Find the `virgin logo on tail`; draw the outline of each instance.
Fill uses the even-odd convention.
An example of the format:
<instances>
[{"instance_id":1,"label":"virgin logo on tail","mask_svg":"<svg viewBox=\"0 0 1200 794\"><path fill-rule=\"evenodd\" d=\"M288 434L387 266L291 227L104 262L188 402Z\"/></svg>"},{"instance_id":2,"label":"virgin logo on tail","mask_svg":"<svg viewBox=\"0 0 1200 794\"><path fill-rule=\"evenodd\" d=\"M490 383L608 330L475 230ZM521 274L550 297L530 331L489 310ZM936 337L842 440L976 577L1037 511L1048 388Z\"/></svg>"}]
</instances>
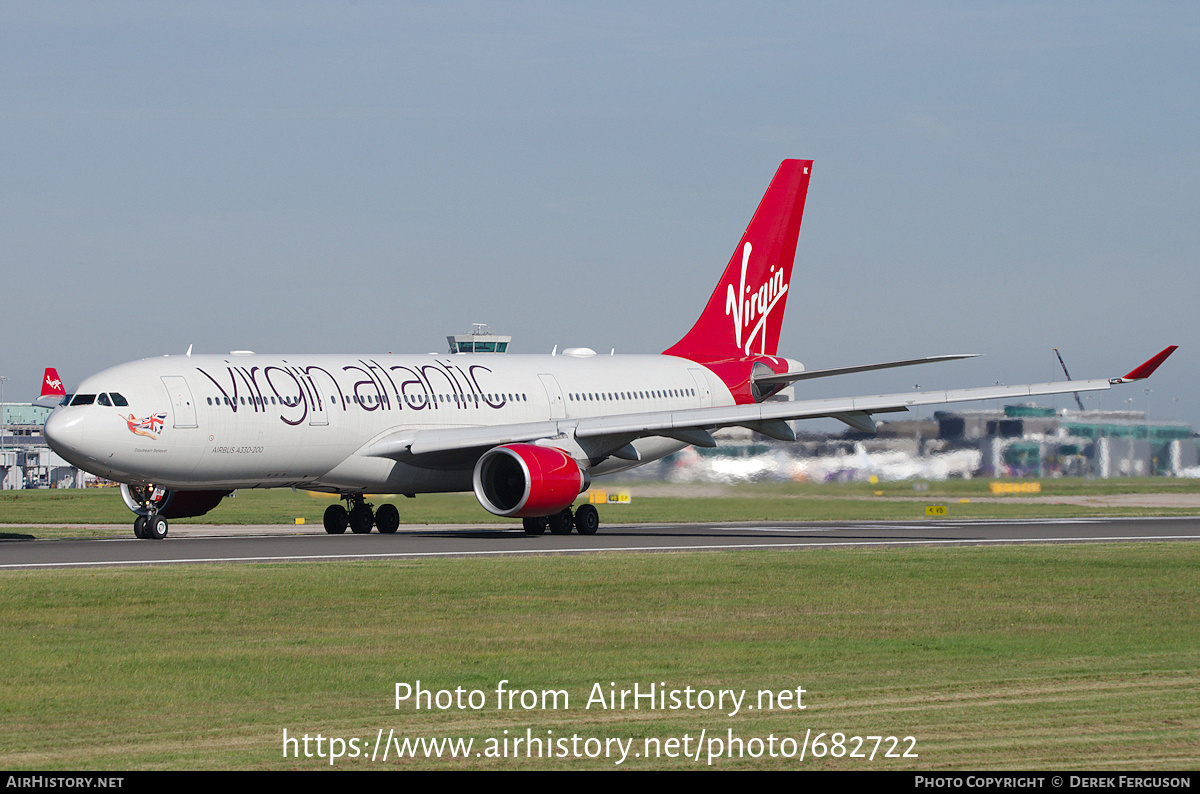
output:
<instances>
[{"instance_id":1,"label":"virgin logo on tail","mask_svg":"<svg viewBox=\"0 0 1200 794\"><path fill-rule=\"evenodd\" d=\"M55 368L45 368L44 377L41 396L55 395L64 396L65 392L62 382Z\"/></svg>"},{"instance_id":2,"label":"virgin logo on tail","mask_svg":"<svg viewBox=\"0 0 1200 794\"><path fill-rule=\"evenodd\" d=\"M691 330L678 342L664 352L703 364L762 356L776 356L784 310L810 176L811 161L787 160L781 163L707 304ZM733 334L728 333L731 320Z\"/></svg>"},{"instance_id":3,"label":"virgin logo on tail","mask_svg":"<svg viewBox=\"0 0 1200 794\"><path fill-rule=\"evenodd\" d=\"M740 290L736 291L733 284L728 284L725 313L733 316L734 336L736 344L747 355L751 355L750 348L756 337L760 340L759 354L765 355L767 346L766 323L771 312L785 295L789 286L785 279L785 270L781 266L777 271L773 265L767 280L755 291L746 285L746 274L752 250L751 242L745 242L743 249L740 285ZM752 328L743 346L742 334L757 317L758 321Z\"/></svg>"}]
</instances>

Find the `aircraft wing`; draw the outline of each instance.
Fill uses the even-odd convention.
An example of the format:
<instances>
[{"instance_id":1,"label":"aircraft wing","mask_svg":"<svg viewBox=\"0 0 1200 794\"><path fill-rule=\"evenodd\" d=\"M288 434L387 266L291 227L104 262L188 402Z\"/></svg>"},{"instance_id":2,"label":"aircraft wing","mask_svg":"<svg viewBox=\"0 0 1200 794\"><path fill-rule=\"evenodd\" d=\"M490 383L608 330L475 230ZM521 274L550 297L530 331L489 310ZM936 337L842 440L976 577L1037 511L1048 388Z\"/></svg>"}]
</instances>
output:
<instances>
[{"instance_id":1,"label":"aircraft wing","mask_svg":"<svg viewBox=\"0 0 1200 794\"><path fill-rule=\"evenodd\" d=\"M637 413L496 426L481 426L397 431L374 442L363 452L368 456L410 461L423 455L491 448L503 444L561 438L574 440L587 448L624 457L634 453L624 448L634 439L651 436L665 436L699 446L716 446L709 431L739 425L781 440L796 440L786 421L810 418L834 417L858 429L873 433L875 426L871 414L905 411L913 407L973 401L1020 398L1063 393L1106 390L1115 385L1147 378L1175 349L1173 345L1120 378L1069 381L793 401Z\"/></svg>"},{"instance_id":2,"label":"aircraft wing","mask_svg":"<svg viewBox=\"0 0 1200 794\"><path fill-rule=\"evenodd\" d=\"M1015 398L1080 391L1105 390L1112 386L1109 379L972 388L944 391L929 391L783 402L767 402L750 405L694 409L668 412L579 419L574 433L580 437L613 434L661 435L663 431L695 429L710 430L733 426L746 426L761 432L787 420L830 417L845 421L860 418L866 420L871 414L904 411L912 407L972 401Z\"/></svg>"},{"instance_id":3,"label":"aircraft wing","mask_svg":"<svg viewBox=\"0 0 1200 794\"><path fill-rule=\"evenodd\" d=\"M504 444L523 442L558 436L563 432L559 426L569 427L580 420L563 420L490 426L489 425L400 431L387 435L371 444L363 454L373 457L384 457L398 460L409 459L416 456L477 448L485 449Z\"/></svg>"}]
</instances>

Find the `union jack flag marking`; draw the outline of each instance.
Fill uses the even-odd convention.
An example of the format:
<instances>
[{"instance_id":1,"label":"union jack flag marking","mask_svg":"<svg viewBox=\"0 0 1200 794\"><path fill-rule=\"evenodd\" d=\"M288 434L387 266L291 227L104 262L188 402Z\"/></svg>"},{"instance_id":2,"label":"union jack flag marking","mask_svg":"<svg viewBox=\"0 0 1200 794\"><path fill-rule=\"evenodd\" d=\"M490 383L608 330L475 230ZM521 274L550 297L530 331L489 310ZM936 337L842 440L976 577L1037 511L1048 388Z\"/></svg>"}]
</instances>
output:
<instances>
[{"instance_id":1,"label":"union jack flag marking","mask_svg":"<svg viewBox=\"0 0 1200 794\"><path fill-rule=\"evenodd\" d=\"M165 412L152 415L143 419L136 418L131 414L126 417L127 424L130 431L135 434L149 437L153 439L158 437L153 434L162 432L167 415Z\"/></svg>"}]
</instances>

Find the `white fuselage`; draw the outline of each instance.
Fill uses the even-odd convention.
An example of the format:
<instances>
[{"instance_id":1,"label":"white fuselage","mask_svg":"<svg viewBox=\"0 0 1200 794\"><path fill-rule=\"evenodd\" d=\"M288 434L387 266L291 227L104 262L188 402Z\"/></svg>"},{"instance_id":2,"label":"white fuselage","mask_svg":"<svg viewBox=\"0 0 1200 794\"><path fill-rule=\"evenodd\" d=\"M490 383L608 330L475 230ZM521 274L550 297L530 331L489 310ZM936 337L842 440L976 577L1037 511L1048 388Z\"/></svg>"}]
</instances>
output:
<instances>
[{"instance_id":1,"label":"white fuselage","mask_svg":"<svg viewBox=\"0 0 1200 794\"><path fill-rule=\"evenodd\" d=\"M116 481L185 489L224 489L291 486L332 491L406 493L471 490L471 470L483 449L467 449L405 461L363 454L376 440L405 431L496 426L563 420L566 436L572 419L734 404L728 388L711 372L690 360L660 355L419 355L391 356L233 354L225 356L173 356L144 360L108 369L81 382L70 405L57 407L46 424L47 437L62 456L83 469ZM640 459L578 460L582 468L596 475L655 460L686 445L671 438L649 437L633 441Z\"/></svg>"}]
</instances>

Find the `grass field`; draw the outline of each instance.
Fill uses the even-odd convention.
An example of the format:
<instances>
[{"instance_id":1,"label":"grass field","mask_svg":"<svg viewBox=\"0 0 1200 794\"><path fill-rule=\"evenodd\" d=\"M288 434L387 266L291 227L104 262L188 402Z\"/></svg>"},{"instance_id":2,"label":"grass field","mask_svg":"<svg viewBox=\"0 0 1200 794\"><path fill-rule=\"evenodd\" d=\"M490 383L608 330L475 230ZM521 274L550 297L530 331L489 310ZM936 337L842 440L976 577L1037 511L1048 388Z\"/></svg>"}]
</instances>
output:
<instances>
[{"instance_id":1,"label":"grass field","mask_svg":"<svg viewBox=\"0 0 1200 794\"><path fill-rule=\"evenodd\" d=\"M742 756L712 761L723 769L1192 769L1200 756L1200 543L594 555L564 557L4 572L0 579L0 661L6 674L0 701L0 767L11 769L304 769L329 767L330 738L344 742L339 768L696 768L735 738ZM634 496L633 505L604 508L606 522L767 518L918 518L926 503L945 502L953 515L1107 514L1148 510L988 500L987 481L955 481L914 493L911 484L818 486L802 484L740 486L730 499L686 489L675 496ZM0 522L44 524L9 536L54 536L56 523L128 522L129 514L113 491L0 492ZM803 692L804 709L613 709L586 707L596 685L605 694L634 686L745 692L748 706L761 690ZM237 523L284 523L299 514L316 523L330 499L287 491L246 491L210 517ZM1130 491L1194 495L1200 483L1160 479L1141 481L1044 481L1042 496L1104 496ZM468 757L413 758L369 760L379 732L412 739L472 739ZM408 521L484 522L490 518L468 494L398 501ZM395 684L417 682L430 691L477 690L483 709L395 709ZM565 691L559 708L494 708L498 683L513 689ZM917 757L883 758L892 745L852 737L894 736ZM284 757L284 730L295 740L308 735L311 757ZM513 739L553 741L537 759ZM806 735L821 741L796 758Z\"/></svg>"},{"instance_id":2,"label":"grass field","mask_svg":"<svg viewBox=\"0 0 1200 794\"><path fill-rule=\"evenodd\" d=\"M646 740L707 736L700 760L630 757L620 766L655 769L706 766L709 739L793 739L828 734L913 737L918 758L769 758L718 758L719 768L968 769L1103 769L1194 768L1200 753L1200 544L1114 544L1034 547L631 555L479 560L17 572L0 575L0 658L7 672L0 712L0 766L11 769L259 769L328 767L328 758L283 758L283 735L355 739L370 747L380 729L409 737L473 737L477 753L488 739L523 737L635 740L631 752L642 752ZM585 706L594 683L606 690L663 683L673 689L787 690L803 687L804 710L608 710ZM464 759L340 760L342 768L614 768L616 760L472 757ZM395 683L420 681L428 690L480 689L488 700L484 710L395 708ZM569 708L495 710L495 688L506 678L511 689L567 690Z\"/></svg>"}]
</instances>

